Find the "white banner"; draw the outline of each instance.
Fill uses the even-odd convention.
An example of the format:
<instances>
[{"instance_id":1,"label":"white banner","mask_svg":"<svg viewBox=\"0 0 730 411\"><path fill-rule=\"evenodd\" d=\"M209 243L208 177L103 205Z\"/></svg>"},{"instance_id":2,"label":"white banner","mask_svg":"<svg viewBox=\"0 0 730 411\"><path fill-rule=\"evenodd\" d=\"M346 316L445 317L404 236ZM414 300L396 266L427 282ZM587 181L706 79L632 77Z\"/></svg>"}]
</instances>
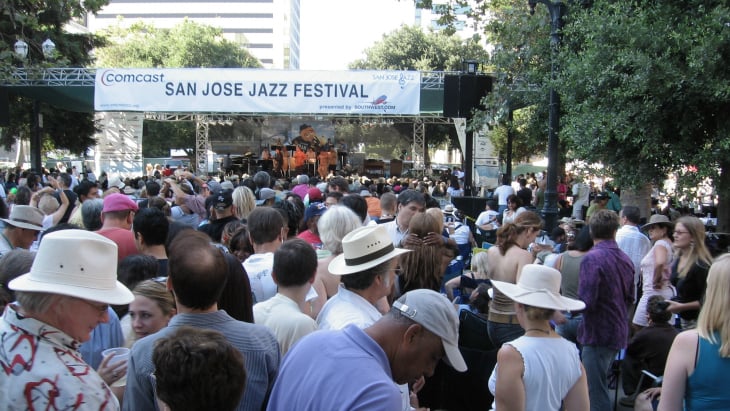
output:
<instances>
[{"instance_id":1,"label":"white banner","mask_svg":"<svg viewBox=\"0 0 730 411\"><path fill-rule=\"evenodd\" d=\"M95 110L100 111L260 113L325 114L376 114L419 115L420 97L420 71L298 71L251 69L97 69L95 91Z\"/></svg>"}]
</instances>

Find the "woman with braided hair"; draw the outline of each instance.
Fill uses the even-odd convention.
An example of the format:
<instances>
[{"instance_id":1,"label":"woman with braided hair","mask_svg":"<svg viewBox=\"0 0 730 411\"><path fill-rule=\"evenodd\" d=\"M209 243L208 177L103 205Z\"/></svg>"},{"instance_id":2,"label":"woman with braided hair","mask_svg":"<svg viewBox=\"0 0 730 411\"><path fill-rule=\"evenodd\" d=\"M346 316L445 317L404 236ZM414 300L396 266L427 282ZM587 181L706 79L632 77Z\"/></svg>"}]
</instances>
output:
<instances>
[{"instance_id":1,"label":"woman with braided hair","mask_svg":"<svg viewBox=\"0 0 730 411\"><path fill-rule=\"evenodd\" d=\"M487 251L488 256L487 275L489 279L515 284L519 278L522 268L535 260L535 256L526 249L535 240L542 228L542 222L539 216L531 211L525 211L516 216L513 222L505 223L497 232L497 243ZM495 289L488 316L488 330L490 338L495 347L500 347L503 343L511 341L523 335L524 331L520 325L516 316L513 301L499 291Z\"/></svg>"}]
</instances>

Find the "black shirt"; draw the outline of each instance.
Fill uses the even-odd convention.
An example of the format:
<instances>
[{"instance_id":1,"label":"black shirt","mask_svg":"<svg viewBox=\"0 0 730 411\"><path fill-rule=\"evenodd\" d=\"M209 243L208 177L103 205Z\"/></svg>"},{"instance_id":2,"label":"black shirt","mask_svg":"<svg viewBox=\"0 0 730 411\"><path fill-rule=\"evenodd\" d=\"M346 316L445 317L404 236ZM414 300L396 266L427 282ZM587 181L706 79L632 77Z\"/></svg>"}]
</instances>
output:
<instances>
[{"instance_id":1,"label":"black shirt","mask_svg":"<svg viewBox=\"0 0 730 411\"><path fill-rule=\"evenodd\" d=\"M230 216L211 221L209 223L199 227L197 231L203 232L209 235L212 241L220 244L222 233L226 224L233 221L237 221L237 218L232 215Z\"/></svg>"}]
</instances>

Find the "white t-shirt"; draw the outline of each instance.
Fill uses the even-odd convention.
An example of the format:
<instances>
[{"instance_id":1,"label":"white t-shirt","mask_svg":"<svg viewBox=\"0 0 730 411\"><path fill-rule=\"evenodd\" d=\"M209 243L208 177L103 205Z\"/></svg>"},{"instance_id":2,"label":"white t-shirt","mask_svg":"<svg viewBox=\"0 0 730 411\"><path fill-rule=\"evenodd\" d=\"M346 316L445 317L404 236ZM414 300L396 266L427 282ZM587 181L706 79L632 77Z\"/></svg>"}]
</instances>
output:
<instances>
[{"instance_id":1,"label":"white t-shirt","mask_svg":"<svg viewBox=\"0 0 730 411\"><path fill-rule=\"evenodd\" d=\"M262 254L253 254L243 262L243 266L246 271L249 278L253 295L256 303L263 302L276 295L278 288L271 275L272 271L274 254L270 252Z\"/></svg>"},{"instance_id":2,"label":"white t-shirt","mask_svg":"<svg viewBox=\"0 0 730 411\"><path fill-rule=\"evenodd\" d=\"M507 199L509 195L515 194L515 190L511 186L507 185L501 185L494 190L494 195L498 197L498 205L507 205Z\"/></svg>"},{"instance_id":3,"label":"white t-shirt","mask_svg":"<svg viewBox=\"0 0 730 411\"><path fill-rule=\"evenodd\" d=\"M310 333L315 332L318 328L317 323L309 316L301 312L299 307L295 301L281 294L277 293L274 297L253 306L254 322L257 324L263 325L270 329L275 336L280 346L282 356L301 338Z\"/></svg>"},{"instance_id":4,"label":"white t-shirt","mask_svg":"<svg viewBox=\"0 0 730 411\"><path fill-rule=\"evenodd\" d=\"M477 227L491 222L494 229L496 229L500 226L496 219L499 214L496 210L488 210L481 213L478 217L475 223L478 233L482 234L484 232Z\"/></svg>"}]
</instances>

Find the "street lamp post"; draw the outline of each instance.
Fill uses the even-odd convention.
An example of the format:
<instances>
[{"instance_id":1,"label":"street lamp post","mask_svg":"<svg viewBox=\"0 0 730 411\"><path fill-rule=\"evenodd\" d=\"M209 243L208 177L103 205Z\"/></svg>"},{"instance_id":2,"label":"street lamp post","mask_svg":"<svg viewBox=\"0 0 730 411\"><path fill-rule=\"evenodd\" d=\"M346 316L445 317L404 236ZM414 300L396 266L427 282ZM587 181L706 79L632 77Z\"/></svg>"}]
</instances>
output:
<instances>
[{"instance_id":1,"label":"street lamp post","mask_svg":"<svg viewBox=\"0 0 730 411\"><path fill-rule=\"evenodd\" d=\"M40 111L41 108L39 99L35 99L33 103L33 109L31 121L33 128L30 141L30 147L31 167L39 173L42 169L42 159L41 155L42 139L43 117ZM54 42L48 37L41 45L41 51L46 60L51 60L55 55L56 47ZM29 56L29 45L21 39L14 44L14 50L18 58L23 61Z\"/></svg>"},{"instance_id":2,"label":"street lamp post","mask_svg":"<svg viewBox=\"0 0 730 411\"><path fill-rule=\"evenodd\" d=\"M542 214L545 221L545 228L550 232L557 224L558 209L557 200L557 178L559 162L559 136L560 98L555 88L551 86L549 101L549 119L548 164L544 206L542 210ZM563 17L567 8L562 0L528 0L531 15L533 14L537 3L542 3L547 7L550 14L551 24L551 79L555 79L557 72L557 54L562 38Z\"/></svg>"}]
</instances>

